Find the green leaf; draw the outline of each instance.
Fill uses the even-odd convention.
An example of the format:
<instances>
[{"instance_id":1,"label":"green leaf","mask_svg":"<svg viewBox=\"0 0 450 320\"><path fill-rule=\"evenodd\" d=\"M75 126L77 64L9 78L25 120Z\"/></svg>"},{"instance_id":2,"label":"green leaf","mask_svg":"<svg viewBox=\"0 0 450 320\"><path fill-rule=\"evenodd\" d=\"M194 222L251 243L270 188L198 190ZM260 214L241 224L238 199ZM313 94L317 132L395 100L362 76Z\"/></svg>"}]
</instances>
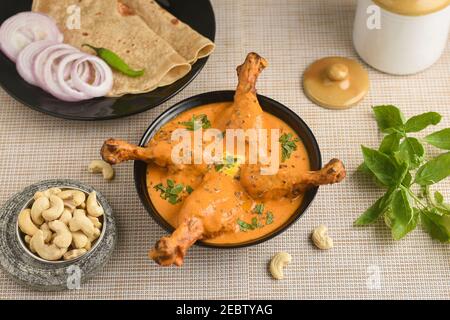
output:
<instances>
[{"instance_id":1,"label":"green leaf","mask_svg":"<svg viewBox=\"0 0 450 320\"><path fill-rule=\"evenodd\" d=\"M435 210L422 210L421 213L421 221L424 228L430 235L434 239L436 239L442 242L450 242L450 216L446 215L441 215L437 214Z\"/></svg>"},{"instance_id":2,"label":"green leaf","mask_svg":"<svg viewBox=\"0 0 450 320\"><path fill-rule=\"evenodd\" d=\"M402 182L402 185L406 187L410 187L412 183L412 178L413 180L411 173L408 171L407 171L405 176Z\"/></svg>"},{"instance_id":3,"label":"green leaf","mask_svg":"<svg viewBox=\"0 0 450 320\"><path fill-rule=\"evenodd\" d=\"M379 148L379 151L388 155L392 154L396 151L398 151L400 145L400 141L402 137L403 136L398 133L391 133L393 134L386 135L383 139Z\"/></svg>"},{"instance_id":4,"label":"green leaf","mask_svg":"<svg viewBox=\"0 0 450 320\"><path fill-rule=\"evenodd\" d=\"M253 225L239 219L237 221L238 226L239 224L240 230L245 232L250 230L254 230L255 228L254 229Z\"/></svg>"},{"instance_id":5,"label":"green leaf","mask_svg":"<svg viewBox=\"0 0 450 320\"><path fill-rule=\"evenodd\" d=\"M201 128L206 129L207 129L211 127L211 123L205 114L201 114L197 116L193 114L192 118L188 121L179 123L185 126L187 130L191 131L195 131Z\"/></svg>"},{"instance_id":6,"label":"green leaf","mask_svg":"<svg viewBox=\"0 0 450 320\"><path fill-rule=\"evenodd\" d=\"M436 183L444 179L450 175L450 152L448 153L442 154L424 164L424 165L420 167L416 174L415 183L423 186L426 185L431 185Z\"/></svg>"},{"instance_id":7,"label":"green leaf","mask_svg":"<svg viewBox=\"0 0 450 320\"><path fill-rule=\"evenodd\" d=\"M386 208L390 205L391 197L392 192L389 191L375 202L372 206L365 211L354 223L355 226L361 226L370 224L374 222L385 212Z\"/></svg>"},{"instance_id":8,"label":"green leaf","mask_svg":"<svg viewBox=\"0 0 450 320\"><path fill-rule=\"evenodd\" d=\"M258 204L254 207L253 212L259 214L259 215L263 214L264 210L264 204L260 203L261 204Z\"/></svg>"},{"instance_id":9,"label":"green leaf","mask_svg":"<svg viewBox=\"0 0 450 320\"><path fill-rule=\"evenodd\" d=\"M390 157L379 151L362 146L362 150L365 164L369 169L376 177L380 182L387 186L392 186L402 181L399 181L400 176L399 169L392 159Z\"/></svg>"},{"instance_id":10,"label":"green leaf","mask_svg":"<svg viewBox=\"0 0 450 320\"><path fill-rule=\"evenodd\" d=\"M272 212L270 211L268 211L266 217L266 225L269 225L273 223L274 216Z\"/></svg>"},{"instance_id":11,"label":"green leaf","mask_svg":"<svg viewBox=\"0 0 450 320\"><path fill-rule=\"evenodd\" d=\"M412 207L410 198L404 189L399 189L394 192L391 204L389 210L386 211L385 216L387 223L391 228L392 235L395 240L399 240L411 231L414 230L417 224L417 220L418 212L415 212Z\"/></svg>"},{"instance_id":12,"label":"green leaf","mask_svg":"<svg viewBox=\"0 0 450 320\"><path fill-rule=\"evenodd\" d=\"M425 137L424 140L428 143L438 148L446 150L450 150L450 128L448 128L433 133Z\"/></svg>"},{"instance_id":13,"label":"green leaf","mask_svg":"<svg viewBox=\"0 0 450 320\"><path fill-rule=\"evenodd\" d=\"M169 193L173 195L177 195L181 192L183 191L184 187L184 185L182 184L178 184L176 185L172 188L170 189Z\"/></svg>"},{"instance_id":14,"label":"green leaf","mask_svg":"<svg viewBox=\"0 0 450 320\"><path fill-rule=\"evenodd\" d=\"M392 105L383 105L381 106L377 106L373 107L373 112L374 110L376 120L380 129L382 132L391 133L396 130L400 130L399 131L403 130L404 121L404 117L400 110L396 107Z\"/></svg>"},{"instance_id":15,"label":"green leaf","mask_svg":"<svg viewBox=\"0 0 450 320\"><path fill-rule=\"evenodd\" d=\"M174 181L170 179L167 179L167 183L168 187L172 188L173 186L174 188Z\"/></svg>"},{"instance_id":16,"label":"green leaf","mask_svg":"<svg viewBox=\"0 0 450 320\"><path fill-rule=\"evenodd\" d=\"M421 131L427 127L431 125L436 125L441 121L442 117L439 113L433 112L428 112L413 117L409 119L406 123L404 127L406 132L417 132Z\"/></svg>"},{"instance_id":17,"label":"green leaf","mask_svg":"<svg viewBox=\"0 0 450 320\"><path fill-rule=\"evenodd\" d=\"M408 137L400 144L398 153L396 153L396 157L400 162L406 162L410 165L411 169L417 168L423 162L423 158L425 154L425 150L423 146L417 139L412 137Z\"/></svg>"},{"instance_id":18,"label":"green leaf","mask_svg":"<svg viewBox=\"0 0 450 320\"><path fill-rule=\"evenodd\" d=\"M189 195L190 194L195 190L189 185L187 185L186 187L186 191Z\"/></svg>"},{"instance_id":19,"label":"green leaf","mask_svg":"<svg viewBox=\"0 0 450 320\"><path fill-rule=\"evenodd\" d=\"M442 204L444 201L444 196L438 191L437 190L434 194L434 198L435 200L438 204Z\"/></svg>"},{"instance_id":20,"label":"green leaf","mask_svg":"<svg viewBox=\"0 0 450 320\"><path fill-rule=\"evenodd\" d=\"M278 139L281 144L282 158L282 162L290 158L291 155L296 149L297 151L297 147L296 143L300 140L297 138L293 138L293 134L291 133L285 133Z\"/></svg>"}]
</instances>

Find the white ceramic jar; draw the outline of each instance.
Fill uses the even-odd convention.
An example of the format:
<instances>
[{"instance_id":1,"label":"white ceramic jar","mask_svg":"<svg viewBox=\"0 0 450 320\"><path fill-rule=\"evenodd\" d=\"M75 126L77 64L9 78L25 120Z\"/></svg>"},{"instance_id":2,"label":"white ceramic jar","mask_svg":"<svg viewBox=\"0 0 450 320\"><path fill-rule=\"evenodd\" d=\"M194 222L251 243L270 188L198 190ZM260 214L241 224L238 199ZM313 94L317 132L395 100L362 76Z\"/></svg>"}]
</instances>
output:
<instances>
[{"instance_id":1,"label":"white ceramic jar","mask_svg":"<svg viewBox=\"0 0 450 320\"><path fill-rule=\"evenodd\" d=\"M382 1L378 0L358 0L353 36L354 47L362 59L374 68L387 73L399 75L413 74L424 70L434 64L442 54L446 47L450 25L450 1L444 0L402 0L402 5L409 1L413 5L427 2L432 6L439 2L441 6L429 12L416 7L416 11L396 11L384 6L379 6L376 2L394 3L399 0Z\"/></svg>"}]
</instances>

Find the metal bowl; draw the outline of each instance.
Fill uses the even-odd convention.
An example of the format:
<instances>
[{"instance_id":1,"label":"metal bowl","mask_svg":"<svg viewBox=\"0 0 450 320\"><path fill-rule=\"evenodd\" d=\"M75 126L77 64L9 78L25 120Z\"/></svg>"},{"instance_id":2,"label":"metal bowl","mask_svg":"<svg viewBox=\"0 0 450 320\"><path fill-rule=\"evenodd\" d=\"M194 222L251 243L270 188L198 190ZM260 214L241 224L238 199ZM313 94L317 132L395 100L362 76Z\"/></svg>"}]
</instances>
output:
<instances>
[{"instance_id":1,"label":"metal bowl","mask_svg":"<svg viewBox=\"0 0 450 320\"><path fill-rule=\"evenodd\" d=\"M96 248L101 241L104 236L106 228L107 220L101 217L102 228L100 236L95 241L95 242L89 251L73 259L52 261L44 259L40 257L29 249L29 247L25 241L25 234L20 230L17 219L16 231L17 238L22 247L28 255L44 263L57 264L67 262L74 262L80 259L90 252ZM69 189L82 191L87 197L90 194L81 188L65 186L58 186L59 189L65 190ZM25 209L31 208L33 202L36 201L32 198L19 210L18 214ZM44 191L44 189L39 191Z\"/></svg>"},{"instance_id":2,"label":"metal bowl","mask_svg":"<svg viewBox=\"0 0 450 320\"><path fill-rule=\"evenodd\" d=\"M43 181L29 186L9 199L0 210L0 264L10 277L18 283L36 290L45 291L51 291L73 289L95 276L107 262L112 254L117 240L115 219L111 208L103 195L92 187L76 181L63 179ZM21 238L18 229L18 216L21 210L29 206L34 194L38 191L42 191L53 187L76 189L89 193L95 190L97 194L97 200L104 210L102 233L91 250L76 259L64 261L48 261L38 257L30 251Z\"/></svg>"}]
</instances>

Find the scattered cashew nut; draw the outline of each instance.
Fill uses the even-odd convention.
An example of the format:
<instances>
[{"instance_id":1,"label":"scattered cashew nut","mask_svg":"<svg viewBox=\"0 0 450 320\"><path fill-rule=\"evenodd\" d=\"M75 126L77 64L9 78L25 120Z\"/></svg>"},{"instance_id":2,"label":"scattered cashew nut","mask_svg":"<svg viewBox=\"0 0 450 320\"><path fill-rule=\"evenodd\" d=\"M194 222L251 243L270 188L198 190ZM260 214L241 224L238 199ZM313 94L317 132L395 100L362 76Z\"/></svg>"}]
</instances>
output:
<instances>
[{"instance_id":1,"label":"scattered cashew nut","mask_svg":"<svg viewBox=\"0 0 450 320\"><path fill-rule=\"evenodd\" d=\"M77 249L71 250L65 253L63 257L64 260L71 260L76 258L86 253L87 251L87 250L83 248L81 249Z\"/></svg>"},{"instance_id":2,"label":"scattered cashew nut","mask_svg":"<svg viewBox=\"0 0 450 320\"><path fill-rule=\"evenodd\" d=\"M315 229L312 234L311 238L316 247L320 249L325 250L333 248L333 240L329 237L328 233L328 229L325 225L321 225Z\"/></svg>"},{"instance_id":3,"label":"scattered cashew nut","mask_svg":"<svg viewBox=\"0 0 450 320\"><path fill-rule=\"evenodd\" d=\"M290 254L285 252L280 252L273 256L271 260L270 265L270 272L274 279L280 280L284 278L283 269L285 266L291 262L292 258Z\"/></svg>"},{"instance_id":4,"label":"scattered cashew nut","mask_svg":"<svg viewBox=\"0 0 450 320\"><path fill-rule=\"evenodd\" d=\"M31 218L34 223L38 225L42 225L44 222L44 220L42 216L42 212L50 208L50 202L48 198L44 196L37 198L34 202L31 208Z\"/></svg>"},{"instance_id":5,"label":"scattered cashew nut","mask_svg":"<svg viewBox=\"0 0 450 320\"><path fill-rule=\"evenodd\" d=\"M18 224L21 231L26 234L30 236L32 236L39 230L37 226L35 225L31 219L31 211L30 209L26 209L22 211L21 211L18 217Z\"/></svg>"},{"instance_id":6,"label":"scattered cashew nut","mask_svg":"<svg viewBox=\"0 0 450 320\"><path fill-rule=\"evenodd\" d=\"M53 230L56 234L55 238L53 240L53 244L54 244L60 248L68 248L72 242L72 234L68 228L67 225L62 222L58 220L55 220L48 223L50 229Z\"/></svg>"},{"instance_id":7,"label":"scattered cashew nut","mask_svg":"<svg viewBox=\"0 0 450 320\"><path fill-rule=\"evenodd\" d=\"M94 160L89 164L88 171L91 173L101 173L103 174L103 178L107 180L112 180L114 177L114 170L112 166L108 163L102 160Z\"/></svg>"},{"instance_id":8,"label":"scattered cashew nut","mask_svg":"<svg viewBox=\"0 0 450 320\"><path fill-rule=\"evenodd\" d=\"M51 205L49 209L43 211L42 213L42 217L47 221L52 221L58 219L62 214L64 210L64 204L62 199L55 195L51 195L50 198L50 203Z\"/></svg>"},{"instance_id":9,"label":"scattered cashew nut","mask_svg":"<svg viewBox=\"0 0 450 320\"><path fill-rule=\"evenodd\" d=\"M31 239L30 243L30 247L32 247L40 257L46 260L53 261L61 259L66 252L67 252L67 248L60 248L54 244L47 245L44 240L44 233L40 230L38 230Z\"/></svg>"},{"instance_id":10,"label":"scattered cashew nut","mask_svg":"<svg viewBox=\"0 0 450 320\"><path fill-rule=\"evenodd\" d=\"M86 202L87 211L90 216L97 217L101 216L104 214L104 210L103 207L98 204L97 199L97 195L95 191L94 191L89 194L89 195Z\"/></svg>"}]
</instances>

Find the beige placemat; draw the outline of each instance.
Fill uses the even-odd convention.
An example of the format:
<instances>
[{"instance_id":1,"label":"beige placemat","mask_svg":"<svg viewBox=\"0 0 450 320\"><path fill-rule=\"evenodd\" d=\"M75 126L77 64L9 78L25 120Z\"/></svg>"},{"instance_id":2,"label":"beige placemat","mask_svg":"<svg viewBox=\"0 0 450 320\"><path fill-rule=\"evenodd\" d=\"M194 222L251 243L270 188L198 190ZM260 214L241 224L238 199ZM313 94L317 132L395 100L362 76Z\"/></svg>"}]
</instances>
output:
<instances>
[{"instance_id":1,"label":"beige placemat","mask_svg":"<svg viewBox=\"0 0 450 320\"><path fill-rule=\"evenodd\" d=\"M301 74L312 60L328 55L356 56L350 39L356 1L346 0L213 0L217 23L217 50L197 79L178 96L158 108L130 118L104 122L76 122L60 120L29 110L0 90L0 204L26 186L40 180L59 177L76 179L99 188L108 198L117 218L119 234L118 246L111 260L100 275L82 286L81 290L51 293L34 292L20 287L0 271L0 298L89 299L171 299L217 299L382 298L450 298L450 247L433 241L419 228L401 242L392 241L388 230L381 224L361 229L354 228L351 223L381 192L366 179L354 173L361 160L360 144L376 147L381 139L370 111L370 105L390 103L400 106L407 116L430 110L440 112L444 117L442 126L450 126L450 50L430 69L423 73L407 77L388 76L369 68L372 83L370 94L359 107L344 112L335 112L318 108L307 100L301 91ZM350 174L344 184L322 188L308 213L286 232L270 241L252 248L223 251L194 247L182 268L160 268L147 259L147 250L164 232L149 216L140 203L134 188L131 163L118 166L116 179L108 184L99 177L88 174L86 168L90 160L98 158L99 149L104 139L112 136L138 142L143 132L158 114L176 102L193 95L214 90L231 89L236 85L235 68L243 59L248 51L256 51L268 59L270 64L259 81L259 92L280 101L294 110L311 126L320 144L324 161L336 156L344 160ZM274 253L281 250L290 252L294 259L286 271L286 280L272 281L267 272L267 262ZM309 242L309 232L320 223L329 225L336 248L327 252L318 252ZM441 189L450 198L450 183L445 183Z\"/></svg>"}]
</instances>

